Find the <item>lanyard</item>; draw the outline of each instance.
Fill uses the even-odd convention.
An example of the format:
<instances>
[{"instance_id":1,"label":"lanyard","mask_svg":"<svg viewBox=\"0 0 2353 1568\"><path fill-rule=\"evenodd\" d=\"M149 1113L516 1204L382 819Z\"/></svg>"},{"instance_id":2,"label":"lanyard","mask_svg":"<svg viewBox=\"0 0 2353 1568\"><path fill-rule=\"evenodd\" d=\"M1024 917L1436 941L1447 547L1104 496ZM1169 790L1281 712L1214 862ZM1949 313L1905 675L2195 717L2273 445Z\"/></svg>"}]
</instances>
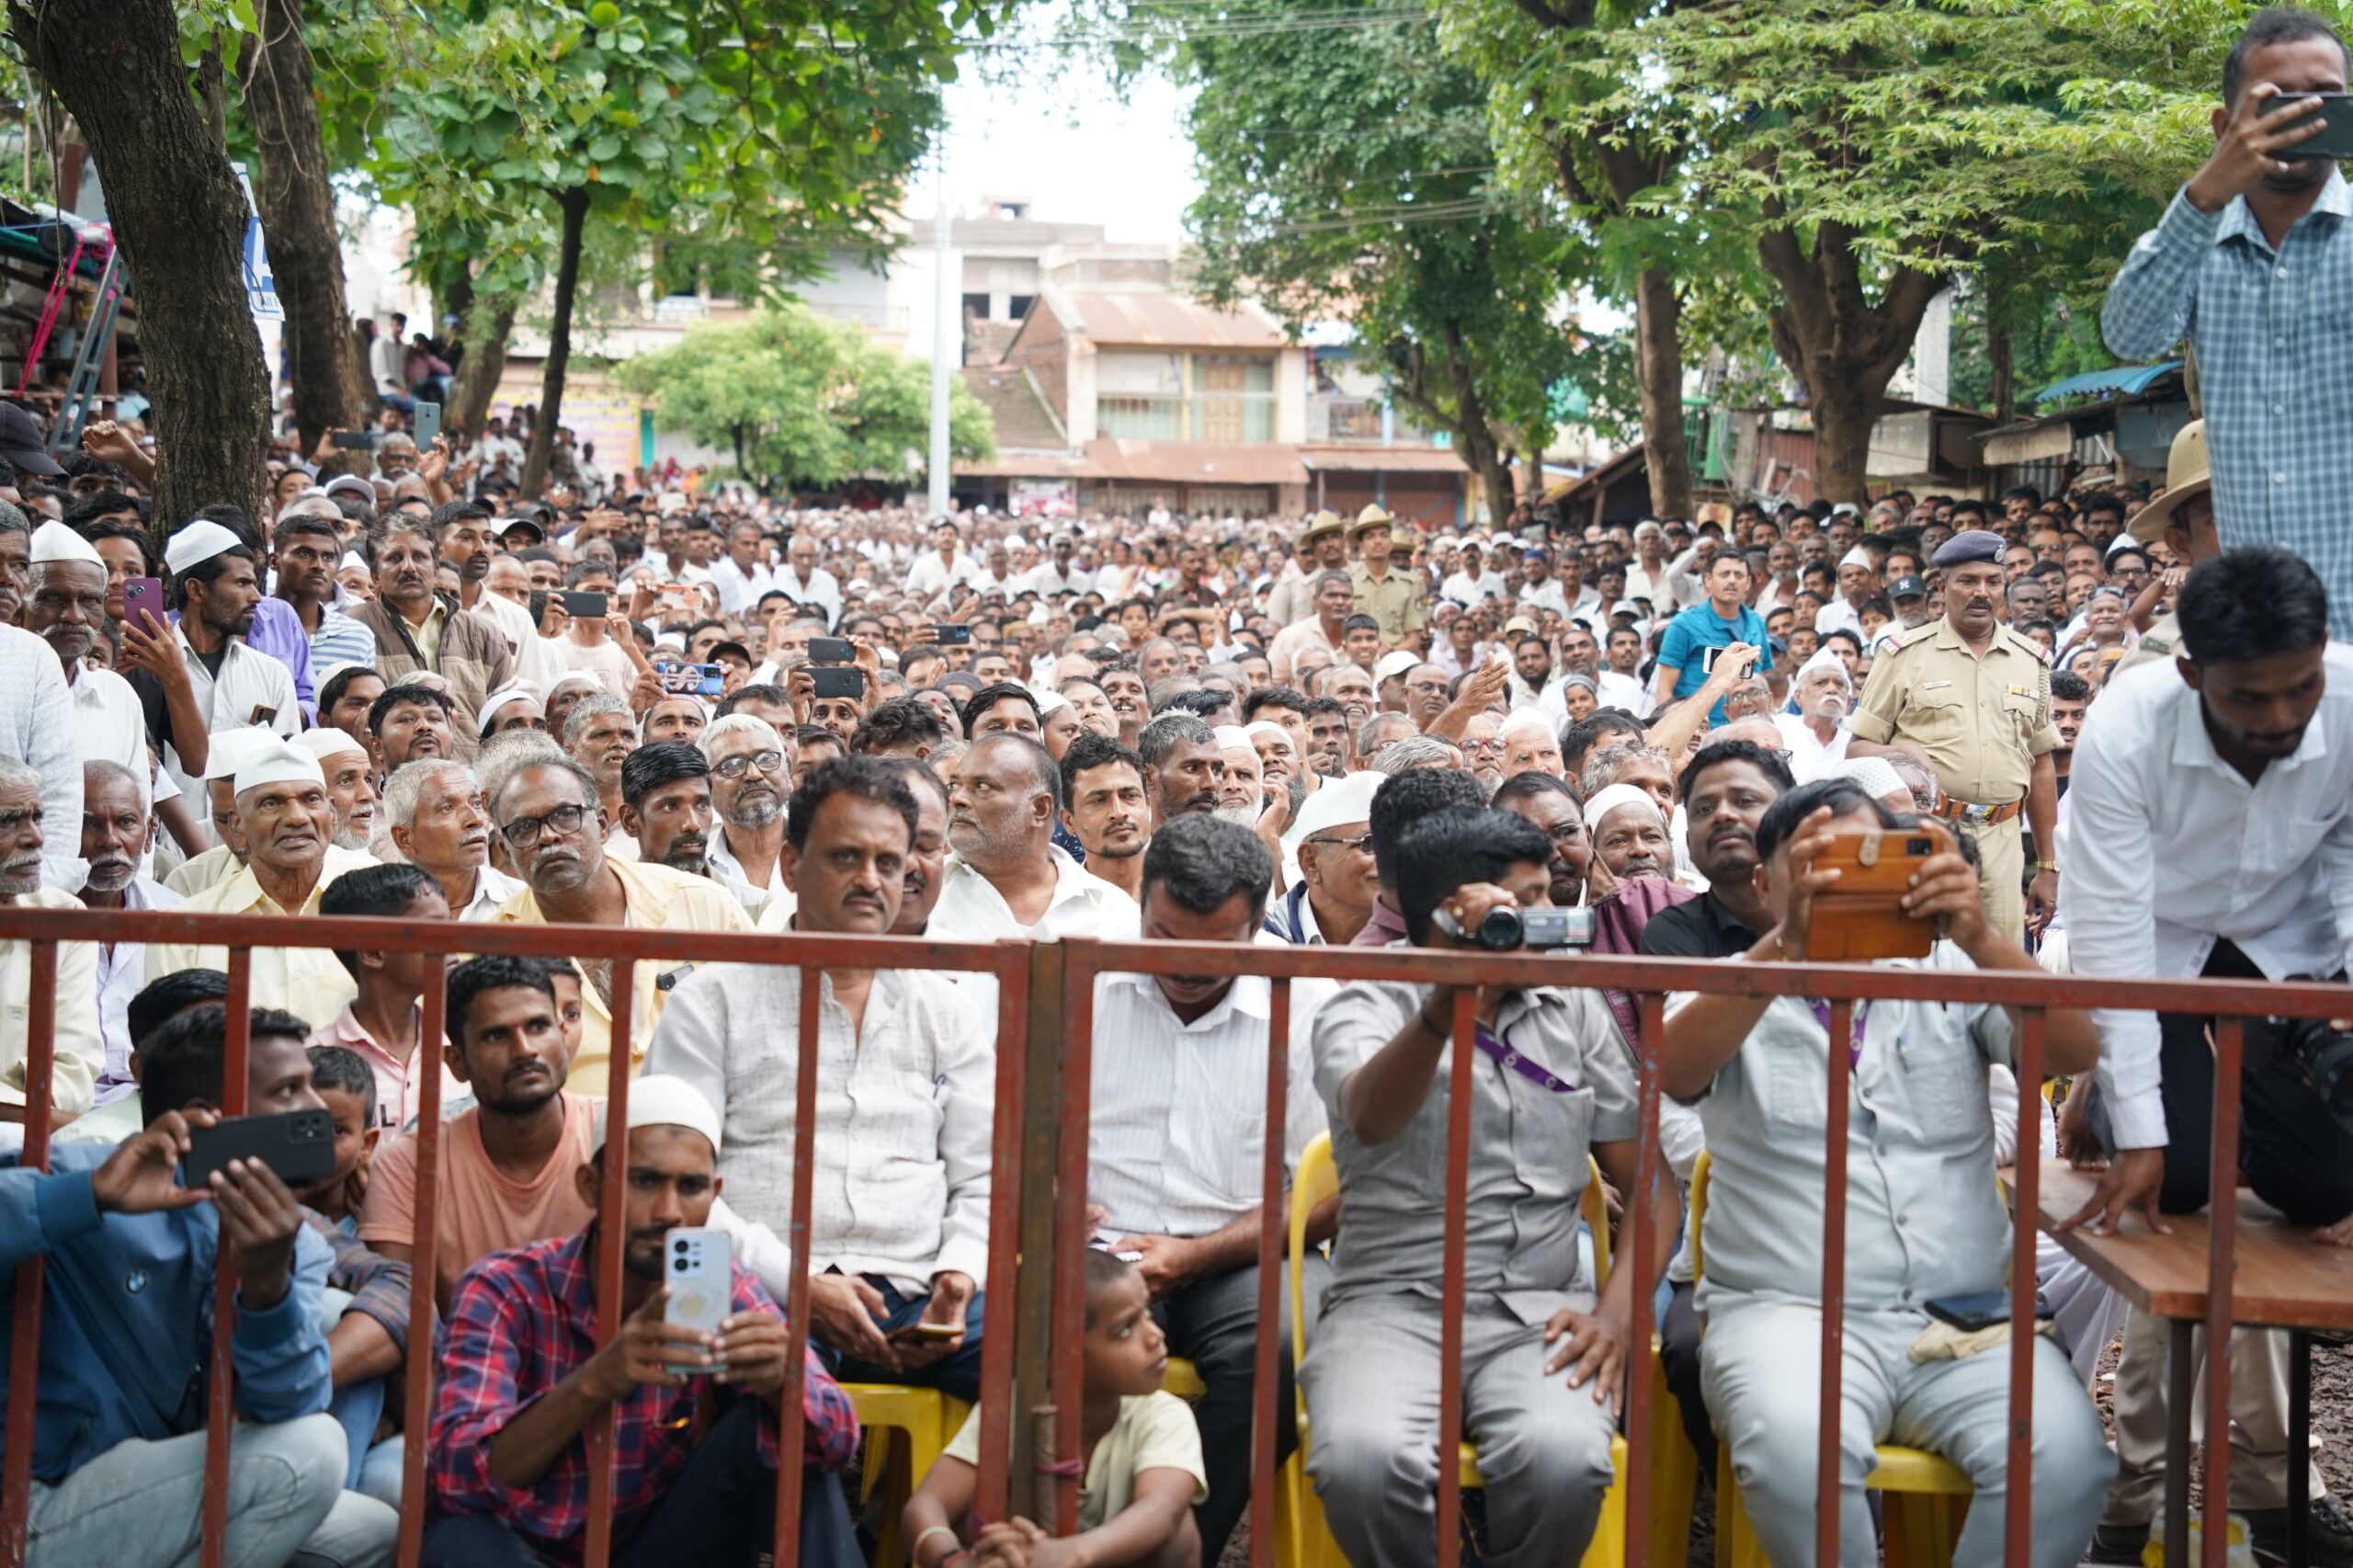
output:
<instances>
[{"instance_id":1,"label":"lanyard","mask_svg":"<svg viewBox=\"0 0 2353 1568\"><path fill-rule=\"evenodd\" d=\"M1869 1005L1868 1000L1858 1000L1852 1010L1848 1047L1850 1068L1859 1062L1864 1035ZM1818 1023L1826 1032L1830 1024L1831 1004L1824 999L1807 998L1808 1003Z\"/></svg>"},{"instance_id":2,"label":"lanyard","mask_svg":"<svg viewBox=\"0 0 2353 1568\"><path fill-rule=\"evenodd\" d=\"M1521 1055L1491 1033L1483 1024L1474 1025L1474 1042L1480 1050L1506 1069L1515 1072L1551 1093L1561 1094L1574 1092L1574 1086L1558 1077L1533 1061Z\"/></svg>"}]
</instances>

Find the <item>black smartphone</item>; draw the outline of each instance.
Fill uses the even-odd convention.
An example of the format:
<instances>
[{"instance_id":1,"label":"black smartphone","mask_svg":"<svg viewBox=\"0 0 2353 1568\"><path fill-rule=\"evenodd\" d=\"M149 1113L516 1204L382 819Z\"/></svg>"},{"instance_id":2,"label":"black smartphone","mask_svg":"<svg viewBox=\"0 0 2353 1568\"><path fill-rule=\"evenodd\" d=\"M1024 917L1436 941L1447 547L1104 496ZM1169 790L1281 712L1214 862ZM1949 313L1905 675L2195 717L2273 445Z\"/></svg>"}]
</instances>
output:
<instances>
[{"instance_id":1,"label":"black smartphone","mask_svg":"<svg viewBox=\"0 0 2353 1568\"><path fill-rule=\"evenodd\" d=\"M180 1184L188 1189L207 1187L211 1174L235 1160L257 1161L268 1166L287 1186L298 1191L325 1180L335 1170L335 1132L332 1116L322 1108L270 1115L227 1119L210 1128L190 1128L190 1148L180 1163Z\"/></svg>"},{"instance_id":2,"label":"black smartphone","mask_svg":"<svg viewBox=\"0 0 2353 1568\"><path fill-rule=\"evenodd\" d=\"M563 600L568 614L575 619L603 620L608 613L608 595L597 592L563 591Z\"/></svg>"},{"instance_id":3,"label":"black smartphone","mask_svg":"<svg viewBox=\"0 0 2353 1568\"><path fill-rule=\"evenodd\" d=\"M813 637L808 644L807 656L813 664L823 665L847 665L855 663L855 650L851 642L844 639Z\"/></svg>"},{"instance_id":4,"label":"black smartphone","mask_svg":"<svg viewBox=\"0 0 2353 1568\"><path fill-rule=\"evenodd\" d=\"M1964 1332L1974 1332L2010 1321L2011 1293L2005 1290L1970 1293L1926 1301L1921 1304L1929 1316ZM2038 1293L2035 1311L2039 1320L2054 1316L2052 1306Z\"/></svg>"},{"instance_id":5,"label":"black smartphone","mask_svg":"<svg viewBox=\"0 0 2353 1568\"><path fill-rule=\"evenodd\" d=\"M971 627L967 624L956 623L938 623L932 627L932 641L939 646L959 646L969 645L972 642Z\"/></svg>"},{"instance_id":6,"label":"black smartphone","mask_svg":"<svg viewBox=\"0 0 2353 1568\"><path fill-rule=\"evenodd\" d=\"M2301 124L2318 117L2325 128L2305 141L2278 151L2281 158L2324 158L2336 161L2353 160L2353 94L2338 93L2301 94L2289 101L2310 106L2312 113L2273 110L2290 124Z\"/></svg>"},{"instance_id":7,"label":"black smartphone","mask_svg":"<svg viewBox=\"0 0 2353 1568\"><path fill-rule=\"evenodd\" d=\"M373 449L379 444L380 435L376 430L337 430L332 433L331 443L335 448L342 449Z\"/></svg>"},{"instance_id":8,"label":"black smartphone","mask_svg":"<svg viewBox=\"0 0 2353 1568\"><path fill-rule=\"evenodd\" d=\"M528 606L529 613L535 629L544 626L550 594L548 590L535 589L529 591Z\"/></svg>"},{"instance_id":9,"label":"black smartphone","mask_svg":"<svg viewBox=\"0 0 2353 1568\"><path fill-rule=\"evenodd\" d=\"M862 699L865 692L865 676L863 671L855 667L818 666L811 670L814 696L818 699Z\"/></svg>"}]
</instances>

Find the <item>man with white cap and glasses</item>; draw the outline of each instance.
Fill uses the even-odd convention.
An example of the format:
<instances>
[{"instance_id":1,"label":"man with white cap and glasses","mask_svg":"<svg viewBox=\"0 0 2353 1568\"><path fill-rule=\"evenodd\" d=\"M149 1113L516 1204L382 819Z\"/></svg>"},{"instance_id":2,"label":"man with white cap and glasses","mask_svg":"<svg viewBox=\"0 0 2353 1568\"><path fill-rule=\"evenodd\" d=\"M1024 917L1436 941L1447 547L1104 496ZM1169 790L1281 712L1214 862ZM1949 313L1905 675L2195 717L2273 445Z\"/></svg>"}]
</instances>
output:
<instances>
[{"instance_id":1,"label":"man with white cap and glasses","mask_svg":"<svg viewBox=\"0 0 2353 1568\"><path fill-rule=\"evenodd\" d=\"M1267 914L1264 930L1293 945L1349 945L1370 921L1381 890L1370 846L1370 818L1372 797L1386 775L1356 772L1328 782L1303 804L1294 827L1298 879Z\"/></svg>"},{"instance_id":2,"label":"man with white cap and glasses","mask_svg":"<svg viewBox=\"0 0 2353 1568\"><path fill-rule=\"evenodd\" d=\"M74 746L75 722L74 698L60 669L59 657L43 639L12 623L20 616L29 575L29 567L9 585L5 613L0 613L0 757L24 763L40 778L43 809L52 821L78 822L81 809L81 768ZM79 866L61 844L45 856L43 881L51 887L67 890L79 881ZM28 560L30 552L20 513L0 502L0 546L21 546Z\"/></svg>"},{"instance_id":3,"label":"man with white cap and glasses","mask_svg":"<svg viewBox=\"0 0 2353 1568\"><path fill-rule=\"evenodd\" d=\"M411 763L395 771L385 783L382 806L391 842L401 856L436 878L454 915L462 922L486 921L524 885L488 864L490 821L476 778L465 766L448 759L426 758Z\"/></svg>"},{"instance_id":4,"label":"man with white cap and glasses","mask_svg":"<svg viewBox=\"0 0 2353 1568\"><path fill-rule=\"evenodd\" d=\"M261 743L244 761L234 776L234 831L245 845L246 863L226 881L185 901L181 909L188 914L300 915L317 915L319 899L328 883L346 871L375 865L373 858L335 847L333 806L320 763L312 753L285 741ZM289 1011L314 1028L327 1022L357 994L351 977L327 949L254 949L251 957L252 1006ZM220 946L176 942L152 945L146 955L148 982L187 968L227 969L227 950Z\"/></svg>"},{"instance_id":5,"label":"man with white cap and glasses","mask_svg":"<svg viewBox=\"0 0 2353 1568\"><path fill-rule=\"evenodd\" d=\"M1842 722L1853 705L1853 682L1843 661L1832 650L1819 650L1798 670L1790 698L1796 711L1774 714L1774 722L1781 733L1790 769L1799 784L1824 777L1845 757L1851 737Z\"/></svg>"},{"instance_id":6,"label":"man with white cap and glasses","mask_svg":"<svg viewBox=\"0 0 2353 1568\"><path fill-rule=\"evenodd\" d=\"M149 615L125 621L121 634L126 676L141 699L149 735L162 746L166 767L183 794L196 794L212 733L254 725L289 738L302 727L295 680L285 664L245 646L244 635L253 625L261 593L255 554L225 525L199 519L176 533L166 544L165 563L172 575L170 593L180 613L175 625L164 629Z\"/></svg>"}]
</instances>

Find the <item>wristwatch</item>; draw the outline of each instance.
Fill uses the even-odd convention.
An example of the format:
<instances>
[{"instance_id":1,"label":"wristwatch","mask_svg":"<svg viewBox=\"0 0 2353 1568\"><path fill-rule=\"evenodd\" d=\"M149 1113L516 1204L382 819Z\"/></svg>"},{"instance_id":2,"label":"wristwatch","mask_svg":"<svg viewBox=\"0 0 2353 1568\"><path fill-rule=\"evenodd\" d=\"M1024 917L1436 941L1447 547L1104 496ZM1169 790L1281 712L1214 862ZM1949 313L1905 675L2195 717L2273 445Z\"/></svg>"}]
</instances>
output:
<instances>
[{"instance_id":1,"label":"wristwatch","mask_svg":"<svg viewBox=\"0 0 2353 1568\"><path fill-rule=\"evenodd\" d=\"M2038 871L2050 871L2055 873L2059 871L2060 866L2054 861L2043 861L2038 860L2037 865Z\"/></svg>"}]
</instances>

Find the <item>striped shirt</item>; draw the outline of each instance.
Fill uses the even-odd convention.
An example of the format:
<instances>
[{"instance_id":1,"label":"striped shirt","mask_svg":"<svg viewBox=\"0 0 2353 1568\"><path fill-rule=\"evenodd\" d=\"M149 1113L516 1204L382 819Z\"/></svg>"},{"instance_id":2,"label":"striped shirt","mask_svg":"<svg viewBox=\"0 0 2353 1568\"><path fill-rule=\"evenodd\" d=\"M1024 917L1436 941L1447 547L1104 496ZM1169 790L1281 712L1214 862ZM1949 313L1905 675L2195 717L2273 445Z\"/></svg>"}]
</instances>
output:
<instances>
[{"instance_id":1,"label":"striped shirt","mask_svg":"<svg viewBox=\"0 0 2353 1568\"><path fill-rule=\"evenodd\" d=\"M322 606L319 628L309 635L310 676L313 691L323 690L329 674L337 665L357 664L374 669L378 652L373 632L365 625L330 606Z\"/></svg>"},{"instance_id":2,"label":"striped shirt","mask_svg":"<svg viewBox=\"0 0 2353 1568\"><path fill-rule=\"evenodd\" d=\"M2209 214L2177 193L2156 228L2140 238L2109 289L2101 318L2109 348L2127 359L2152 359L2185 338L2198 355L2217 524L2223 545L2271 544L2289 548L2309 562L2329 590L2333 634L2353 639L2353 530L2346 527L2342 492L2353 462L2353 192L2333 168L2313 205L2273 249L2243 197Z\"/></svg>"}]
</instances>

